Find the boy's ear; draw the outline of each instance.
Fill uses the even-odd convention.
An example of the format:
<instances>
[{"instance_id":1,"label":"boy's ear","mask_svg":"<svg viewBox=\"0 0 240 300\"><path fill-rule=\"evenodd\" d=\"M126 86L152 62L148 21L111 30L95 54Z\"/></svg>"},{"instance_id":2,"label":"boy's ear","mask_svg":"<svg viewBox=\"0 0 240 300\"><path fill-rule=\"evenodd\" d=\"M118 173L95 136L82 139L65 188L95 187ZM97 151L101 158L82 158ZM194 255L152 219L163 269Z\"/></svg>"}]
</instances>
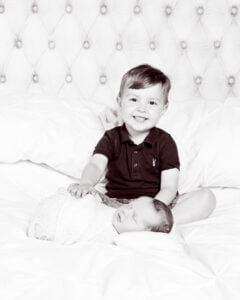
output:
<instances>
[{"instance_id":1,"label":"boy's ear","mask_svg":"<svg viewBox=\"0 0 240 300\"><path fill-rule=\"evenodd\" d=\"M164 103L164 113L168 108L168 101L165 105Z\"/></svg>"},{"instance_id":2,"label":"boy's ear","mask_svg":"<svg viewBox=\"0 0 240 300\"><path fill-rule=\"evenodd\" d=\"M161 116L165 114L168 108L168 103L166 103L165 105L164 103L163 111L162 109Z\"/></svg>"}]
</instances>

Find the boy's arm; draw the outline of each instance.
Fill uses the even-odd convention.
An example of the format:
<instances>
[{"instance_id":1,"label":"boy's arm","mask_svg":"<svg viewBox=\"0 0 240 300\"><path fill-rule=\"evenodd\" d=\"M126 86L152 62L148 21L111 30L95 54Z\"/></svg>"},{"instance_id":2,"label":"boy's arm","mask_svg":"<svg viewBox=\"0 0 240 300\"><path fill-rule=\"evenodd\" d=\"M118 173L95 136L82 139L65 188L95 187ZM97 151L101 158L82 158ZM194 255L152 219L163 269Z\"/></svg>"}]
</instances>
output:
<instances>
[{"instance_id":1,"label":"boy's arm","mask_svg":"<svg viewBox=\"0 0 240 300\"><path fill-rule=\"evenodd\" d=\"M178 189L179 170L176 168L171 169L165 170L161 172L161 188L157 195L156 194L155 199L161 200L163 202L167 205L169 205L173 200L176 196Z\"/></svg>"},{"instance_id":2,"label":"boy's arm","mask_svg":"<svg viewBox=\"0 0 240 300\"><path fill-rule=\"evenodd\" d=\"M108 162L108 158L104 155L100 154L94 154L91 158L87 165L85 167L82 173L81 179L80 179L79 183L75 183L70 185L68 188L68 190L73 196L78 197L82 197L88 193L90 192L94 192L94 187L99 181L103 175L107 166Z\"/></svg>"},{"instance_id":3,"label":"boy's arm","mask_svg":"<svg viewBox=\"0 0 240 300\"><path fill-rule=\"evenodd\" d=\"M95 186L99 181L103 175L106 168L107 167L108 159L105 155L101 154L94 154L91 158L87 165L85 167L82 173L81 179L80 180L80 184L90 184L93 186Z\"/></svg>"}]
</instances>

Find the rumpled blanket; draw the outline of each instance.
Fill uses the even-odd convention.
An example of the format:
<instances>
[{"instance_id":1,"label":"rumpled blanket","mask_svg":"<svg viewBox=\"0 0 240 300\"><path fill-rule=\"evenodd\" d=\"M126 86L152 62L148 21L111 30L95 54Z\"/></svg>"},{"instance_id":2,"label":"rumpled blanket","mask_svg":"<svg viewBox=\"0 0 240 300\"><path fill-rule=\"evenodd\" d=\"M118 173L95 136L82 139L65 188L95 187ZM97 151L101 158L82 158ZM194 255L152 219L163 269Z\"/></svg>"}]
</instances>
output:
<instances>
[{"instance_id":1,"label":"rumpled blanket","mask_svg":"<svg viewBox=\"0 0 240 300\"><path fill-rule=\"evenodd\" d=\"M102 204L98 195L88 195L83 198L78 199L73 197L64 189L59 189L56 193L44 199L40 202L34 215L30 222L27 233L29 237L40 239L42 240L55 241L65 244L71 244L80 241L94 241L111 243L113 239L117 234L112 225L112 216L115 209Z\"/></svg>"}]
</instances>

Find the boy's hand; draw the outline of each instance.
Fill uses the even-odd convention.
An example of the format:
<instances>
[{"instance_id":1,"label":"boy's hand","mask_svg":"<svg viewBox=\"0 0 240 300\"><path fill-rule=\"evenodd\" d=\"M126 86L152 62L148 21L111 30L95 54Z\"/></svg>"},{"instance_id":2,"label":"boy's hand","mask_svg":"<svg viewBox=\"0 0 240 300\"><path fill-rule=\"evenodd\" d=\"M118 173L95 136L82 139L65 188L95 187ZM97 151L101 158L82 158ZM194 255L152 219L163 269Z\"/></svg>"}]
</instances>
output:
<instances>
[{"instance_id":1,"label":"boy's hand","mask_svg":"<svg viewBox=\"0 0 240 300\"><path fill-rule=\"evenodd\" d=\"M68 188L68 192L73 196L77 198L83 197L88 194L95 194L96 192L93 186L90 184L72 183Z\"/></svg>"},{"instance_id":2,"label":"boy's hand","mask_svg":"<svg viewBox=\"0 0 240 300\"><path fill-rule=\"evenodd\" d=\"M113 129L111 128L118 126L122 124L120 117L118 114L117 110L113 109L109 107L107 107L99 116L101 122L105 130Z\"/></svg>"}]
</instances>

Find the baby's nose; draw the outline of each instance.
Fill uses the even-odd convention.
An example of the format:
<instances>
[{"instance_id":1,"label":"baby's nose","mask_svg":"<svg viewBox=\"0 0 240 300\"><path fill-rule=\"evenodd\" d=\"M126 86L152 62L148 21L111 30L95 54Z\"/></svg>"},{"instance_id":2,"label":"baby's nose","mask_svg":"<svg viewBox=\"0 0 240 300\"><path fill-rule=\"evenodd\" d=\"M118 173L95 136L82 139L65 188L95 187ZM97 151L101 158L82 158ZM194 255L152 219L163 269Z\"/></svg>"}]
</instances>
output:
<instances>
[{"instance_id":1,"label":"baby's nose","mask_svg":"<svg viewBox=\"0 0 240 300\"><path fill-rule=\"evenodd\" d=\"M122 214L126 217L130 216L132 213L132 209L128 206L126 206L124 210L123 209Z\"/></svg>"}]
</instances>

